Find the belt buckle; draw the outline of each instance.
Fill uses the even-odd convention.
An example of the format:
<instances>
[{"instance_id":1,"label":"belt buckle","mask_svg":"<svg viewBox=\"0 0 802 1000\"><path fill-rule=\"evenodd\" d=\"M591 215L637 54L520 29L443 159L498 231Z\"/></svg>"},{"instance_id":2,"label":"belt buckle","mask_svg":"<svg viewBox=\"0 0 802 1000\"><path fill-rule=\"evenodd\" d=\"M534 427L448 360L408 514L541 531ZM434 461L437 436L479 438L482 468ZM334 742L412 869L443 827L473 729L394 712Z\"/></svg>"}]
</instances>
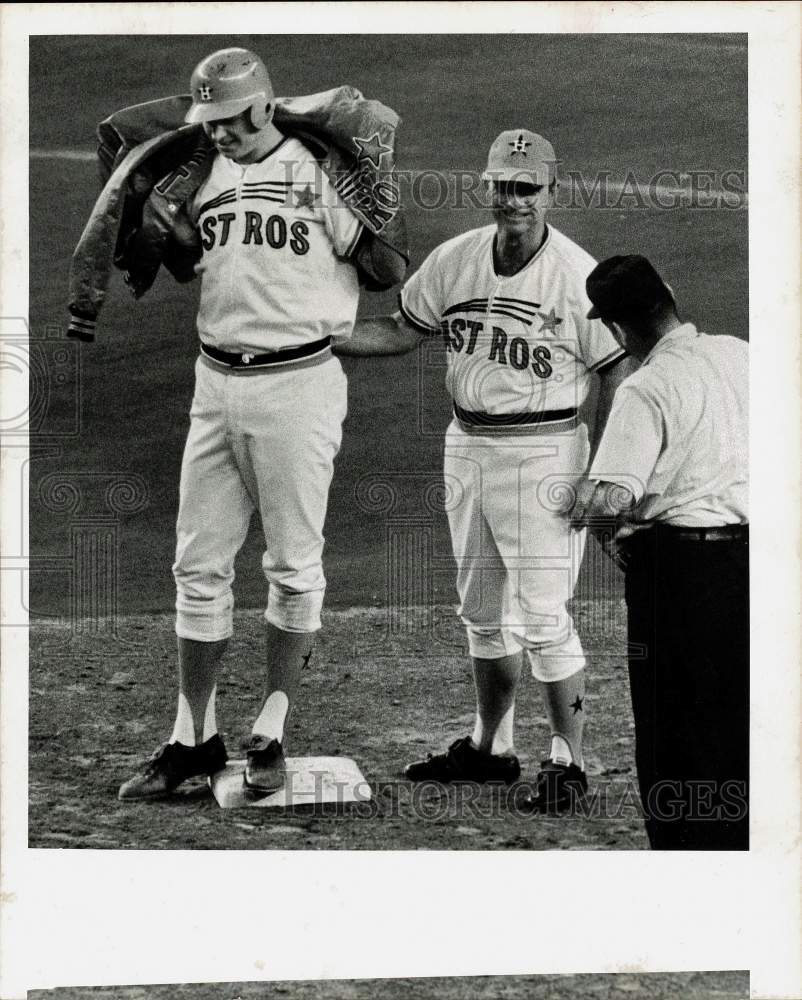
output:
<instances>
[{"instance_id":1,"label":"belt buckle","mask_svg":"<svg viewBox=\"0 0 802 1000\"><path fill-rule=\"evenodd\" d=\"M248 353L242 353L241 358L242 364L249 365L253 359L255 355Z\"/></svg>"}]
</instances>

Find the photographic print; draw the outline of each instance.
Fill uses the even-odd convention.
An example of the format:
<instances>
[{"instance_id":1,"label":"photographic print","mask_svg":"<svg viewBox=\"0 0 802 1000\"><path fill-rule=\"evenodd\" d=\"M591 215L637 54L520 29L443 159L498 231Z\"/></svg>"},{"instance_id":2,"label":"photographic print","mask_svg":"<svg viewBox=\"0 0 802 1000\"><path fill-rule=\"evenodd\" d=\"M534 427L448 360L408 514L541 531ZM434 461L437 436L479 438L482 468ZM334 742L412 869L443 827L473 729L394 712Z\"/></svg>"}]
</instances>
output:
<instances>
[{"instance_id":1,"label":"photographic print","mask_svg":"<svg viewBox=\"0 0 802 1000\"><path fill-rule=\"evenodd\" d=\"M596 996L791 997L799 993L798 483L798 230L799 10L758 4L333 4L10 5L2 17L0 426L2 982L2 997L185 996Z\"/></svg>"},{"instance_id":2,"label":"photographic print","mask_svg":"<svg viewBox=\"0 0 802 1000\"><path fill-rule=\"evenodd\" d=\"M262 36L39 36L30 40L32 445L31 470L31 846L68 847L647 849L643 807L660 813L677 849L697 847L696 830L726 829L707 846L747 846L727 831L747 822L746 351L730 383L691 386L698 417L669 413L661 467L643 470L634 521L687 526L674 574L712 550L725 561L696 585L699 626L688 645L665 656L708 662L724 631L734 639L719 659L742 664L737 698L701 733L689 709L722 688L712 667L708 693L676 679L658 721L632 717L627 656L637 677L666 669L647 658L673 635L628 635L622 571L569 512L617 387L641 363L590 310L584 284L596 262L626 254L646 257L686 325L742 343L748 338L747 36L620 35L305 36L302 63L291 38ZM670 755L638 794L635 727L644 743L659 736ZM595 98L614 88L639 95L636 121ZM78 53L91 56L78 103L69 82ZM714 115L696 114L715 78L723 95ZM673 787L682 776L701 783L691 803ZM733 594L698 602L725 576ZM52 203L66 183L68 210L54 219ZM712 767L677 760L694 745ZM660 413L619 416L619 422L661 420ZM665 622L684 614L664 596ZM265 394L287 408L271 415ZM705 629L716 609L729 618Z\"/></svg>"}]
</instances>

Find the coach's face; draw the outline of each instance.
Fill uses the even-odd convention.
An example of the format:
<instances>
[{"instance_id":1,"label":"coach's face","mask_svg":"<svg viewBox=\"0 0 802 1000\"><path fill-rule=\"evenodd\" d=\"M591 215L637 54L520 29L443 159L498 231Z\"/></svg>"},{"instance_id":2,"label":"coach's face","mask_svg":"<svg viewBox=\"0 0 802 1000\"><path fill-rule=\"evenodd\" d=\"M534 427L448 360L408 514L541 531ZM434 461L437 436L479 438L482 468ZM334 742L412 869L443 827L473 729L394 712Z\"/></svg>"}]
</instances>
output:
<instances>
[{"instance_id":1,"label":"coach's face","mask_svg":"<svg viewBox=\"0 0 802 1000\"><path fill-rule=\"evenodd\" d=\"M258 157L261 147L260 141L262 130L255 129L251 124L250 113L247 109L235 117L209 121L204 124L205 133L214 144L217 151L227 158L239 163L246 163Z\"/></svg>"},{"instance_id":2,"label":"coach's face","mask_svg":"<svg viewBox=\"0 0 802 1000\"><path fill-rule=\"evenodd\" d=\"M554 185L548 186L519 181L494 181L491 185L491 202L494 218L498 227L511 235L524 235L528 232L535 234L542 231L545 224L547 211L554 204Z\"/></svg>"}]
</instances>

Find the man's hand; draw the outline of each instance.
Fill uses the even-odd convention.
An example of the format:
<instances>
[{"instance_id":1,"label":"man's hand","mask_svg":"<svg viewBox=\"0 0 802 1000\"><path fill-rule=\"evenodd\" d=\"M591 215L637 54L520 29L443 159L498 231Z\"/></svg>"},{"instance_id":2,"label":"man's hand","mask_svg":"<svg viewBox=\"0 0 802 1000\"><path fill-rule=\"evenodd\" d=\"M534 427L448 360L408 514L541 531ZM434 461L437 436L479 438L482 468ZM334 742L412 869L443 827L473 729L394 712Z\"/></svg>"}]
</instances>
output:
<instances>
[{"instance_id":1,"label":"man's hand","mask_svg":"<svg viewBox=\"0 0 802 1000\"><path fill-rule=\"evenodd\" d=\"M635 502L635 495L628 489L620 484L607 481L597 481L584 478L577 487L574 503L566 515L572 528L579 530L589 527L605 553L622 569L626 568L625 554L620 545L625 538L647 526L622 520L622 514L631 510Z\"/></svg>"},{"instance_id":2,"label":"man's hand","mask_svg":"<svg viewBox=\"0 0 802 1000\"><path fill-rule=\"evenodd\" d=\"M576 493L573 504L566 514L572 527L580 531L586 526L590 517L590 512L594 507L594 499L599 489L599 483L584 478L576 488Z\"/></svg>"},{"instance_id":3,"label":"man's hand","mask_svg":"<svg viewBox=\"0 0 802 1000\"><path fill-rule=\"evenodd\" d=\"M596 521L609 522L620 518L624 512L630 511L635 504L635 495L626 487L620 484L602 480L592 480L585 478L577 486L575 499L573 504L566 514L573 528L580 529Z\"/></svg>"}]
</instances>

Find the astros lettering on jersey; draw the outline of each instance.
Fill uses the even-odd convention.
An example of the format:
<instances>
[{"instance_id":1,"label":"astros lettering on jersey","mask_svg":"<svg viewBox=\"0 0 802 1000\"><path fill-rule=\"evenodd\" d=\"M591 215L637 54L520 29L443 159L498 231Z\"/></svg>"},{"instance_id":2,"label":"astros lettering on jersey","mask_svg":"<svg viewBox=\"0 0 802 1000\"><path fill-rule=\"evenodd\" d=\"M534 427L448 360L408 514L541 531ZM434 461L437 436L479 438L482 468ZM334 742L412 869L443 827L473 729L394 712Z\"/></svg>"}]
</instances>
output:
<instances>
[{"instance_id":1,"label":"astros lettering on jersey","mask_svg":"<svg viewBox=\"0 0 802 1000\"><path fill-rule=\"evenodd\" d=\"M580 406L589 391L590 375L617 359L624 353L601 321L587 319L588 303L583 280L596 264L593 258L566 236L549 224L543 245L522 270L510 277L496 275L493 262L493 244L497 230L494 224L455 237L435 249L403 289L399 303L403 317L420 331L444 336L448 362L446 385L455 403L464 409L492 414L563 410Z\"/></svg>"},{"instance_id":2,"label":"astros lettering on jersey","mask_svg":"<svg viewBox=\"0 0 802 1000\"><path fill-rule=\"evenodd\" d=\"M287 138L260 162L241 165L221 155L215 159L211 173L195 196L190 216L199 228L204 255L195 270L203 279L197 325L202 342L225 351L250 351L256 354L309 343L327 336L350 337L358 303L359 288L356 270L347 260L361 233L361 223L346 207L309 150L297 139Z\"/></svg>"}]
</instances>

